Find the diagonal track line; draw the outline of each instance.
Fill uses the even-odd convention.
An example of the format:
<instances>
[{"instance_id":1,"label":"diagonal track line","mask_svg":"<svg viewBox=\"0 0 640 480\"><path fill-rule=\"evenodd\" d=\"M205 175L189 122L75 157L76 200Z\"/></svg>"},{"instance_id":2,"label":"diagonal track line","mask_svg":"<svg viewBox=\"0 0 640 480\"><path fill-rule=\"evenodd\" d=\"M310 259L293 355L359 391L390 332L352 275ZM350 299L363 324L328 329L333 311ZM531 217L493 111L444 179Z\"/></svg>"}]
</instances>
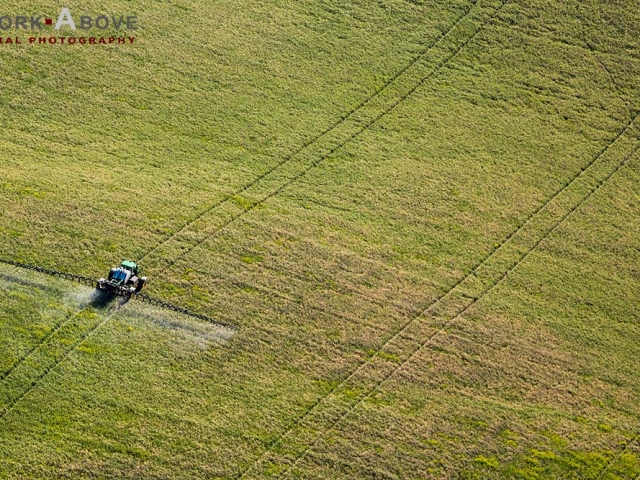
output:
<instances>
[{"instance_id":1,"label":"diagonal track line","mask_svg":"<svg viewBox=\"0 0 640 480\"><path fill-rule=\"evenodd\" d=\"M393 341L405 332L424 315L432 311L466 281L475 275L479 268L499 252L539 214L547 208L551 202L557 198L586 174L632 126L640 115L639 111L622 128L595 156L570 179L526 218L524 222L508 235L498 248L488 253L476 263L466 275L462 277L454 284L403 326L398 332L383 343L376 353L380 353ZM373 359L377 356L374 354L351 373L310 406L302 415L298 417L292 425L276 439L268 447L253 465L240 474L243 477L259 463L269 451L278 445L291 432L296 428L322 403L339 388L351 379Z\"/></svg>"},{"instance_id":2,"label":"diagonal track line","mask_svg":"<svg viewBox=\"0 0 640 480\"><path fill-rule=\"evenodd\" d=\"M617 93L620 100L627 108L631 109L631 102L624 98L623 93L619 85L611 71L602 60L596 47L589 41L587 37L585 17L583 10L583 6L581 2L576 2L575 6L576 8L576 15L579 21L582 40L596 61L599 66L606 74Z\"/></svg>"},{"instance_id":3,"label":"diagonal track line","mask_svg":"<svg viewBox=\"0 0 640 480\"><path fill-rule=\"evenodd\" d=\"M280 168L288 163L305 150L339 127L378 97L400 78L403 74L425 57L430 51L448 37L462 21L470 15L478 0L473 0L466 12L457 19L451 27L439 36L435 42L427 47L409 63L396 73L384 84L371 95L343 115L336 121L323 131L307 141L275 165L241 188L220 200L198 214L177 231L169 235L155 246L142 255L140 261L144 260L172 239L183 232L202 217L229 202L233 197L243 193Z\"/></svg>"},{"instance_id":4,"label":"diagonal track line","mask_svg":"<svg viewBox=\"0 0 640 480\"><path fill-rule=\"evenodd\" d=\"M497 288L507 277L515 269L531 255L543 241L547 238L588 200L637 154L640 149L640 142L638 142L632 152L625 156L610 173L593 187L589 191L575 206L570 209L542 236L536 241L532 247L495 281L445 325L431 335L415 349L404 361L400 363L379 381L373 389L366 395L358 400L326 430L316 440L312 445L304 449L291 464L281 474L286 474L310 451L316 447L319 442L351 413L356 407L376 393L384 382L388 380L414 358L422 349L454 324L473 306L488 294Z\"/></svg>"},{"instance_id":5,"label":"diagonal track line","mask_svg":"<svg viewBox=\"0 0 640 480\"><path fill-rule=\"evenodd\" d=\"M13 373L23 362L27 360L40 349L43 345L47 343L50 338L67 325L76 317L86 309L87 305L83 305L79 311L73 312L67 315L67 317L48 332L42 340L23 356L15 361L11 367L0 375L0 381L4 381L10 377Z\"/></svg>"},{"instance_id":6,"label":"diagonal track line","mask_svg":"<svg viewBox=\"0 0 640 480\"><path fill-rule=\"evenodd\" d=\"M120 304L102 320L93 326L84 336L77 340L69 350L58 360L49 367L44 370L36 379L32 381L29 388L25 390L16 398L3 408L0 412L0 420L5 419L8 414L14 409L16 405L20 402L32 391L54 370L62 363L83 343L87 340L117 312L126 302Z\"/></svg>"},{"instance_id":7,"label":"diagonal track line","mask_svg":"<svg viewBox=\"0 0 640 480\"><path fill-rule=\"evenodd\" d=\"M452 52L442 60L425 76L407 92L358 130L333 148L319 159L313 162L307 167L261 199L253 203L239 214L233 216L202 239L194 243L188 248L182 252L166 265L165 271L174 266L177 262L203 243L220 232L233 223L277 195L318 166L345 145L361 135L375 124L382 118L393 111L405 100L429 80L454 58L458 55L458 53L478 36L485 26L493 20L511 0L503 0L500 7L468 38L463 42Z\"/></svg>"},{"instance_id":8,"label":"diagonal track line","mask_svg":"<svg viewBox=\"0 0 640 480\"><path fill-rule=\"evenodd\" d=\"M399 331L384 342L377 352L355 369L352 373L330 389L325 395L321 397L294 422L282 435L272 442L251 466L240 473L239 477L244 478L248 472L255 468L265 455L282 441L289 433L303 422L323 401L354 376L390 343L404 332L423 315L437 306L452 292L466 280L474 274L476 270L497 252L541 210L579 177L598 159L627 131L633 121L632 119L599 154L567 184L556 192L553 196L526 219L524 223L510 234L498 249L491 252L473 266L471 271L457 282L427 307L421 311L402 327ZM385 115L396 108L399 104L414 92L452 59L482 31L484 27L494 19L511 0L502 1L500 8L464 42L452 53L438 64L433 70L408 92L391 106L376 117L357 133L336 147L327 155L264 199L259 203L263 203L300 177L349 141L359 135Z\"/></svg>"}]
</instances>

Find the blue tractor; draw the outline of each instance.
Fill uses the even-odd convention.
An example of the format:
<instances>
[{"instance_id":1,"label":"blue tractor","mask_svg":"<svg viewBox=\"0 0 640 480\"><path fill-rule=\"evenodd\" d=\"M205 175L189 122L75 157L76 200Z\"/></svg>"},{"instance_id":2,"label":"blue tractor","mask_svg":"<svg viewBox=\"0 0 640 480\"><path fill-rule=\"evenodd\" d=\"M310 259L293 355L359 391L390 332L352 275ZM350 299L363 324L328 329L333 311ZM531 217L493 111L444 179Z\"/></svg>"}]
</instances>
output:
<instances>
[{"instance_id":1,"label":"blue tractor","mask_svg":"<svg viewBox=\"0 0 640 480\"><path fill-rule=\"evenodd\" d=\"M139 265L132 261L124 260L119 267L115 267L111 268L107 279L102 278L98 280L96 288L109 293L121 296L128 296L140 292L146 283L147 278L140 276L141 271Z\"/></svg>"}]
</instances>

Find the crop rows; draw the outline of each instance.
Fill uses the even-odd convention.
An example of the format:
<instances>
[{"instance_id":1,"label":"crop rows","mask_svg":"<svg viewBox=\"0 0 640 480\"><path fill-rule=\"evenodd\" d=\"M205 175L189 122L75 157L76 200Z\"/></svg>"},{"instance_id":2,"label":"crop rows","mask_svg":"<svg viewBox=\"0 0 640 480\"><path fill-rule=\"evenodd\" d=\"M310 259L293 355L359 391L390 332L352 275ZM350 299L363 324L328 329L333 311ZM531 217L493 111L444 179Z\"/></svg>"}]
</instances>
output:
<instances>
[{"instance_id":1,"label":"crop rows","mask_svg":"<svg viewBox=\"0 0 640 480\"><path fill-rule=\"evenodd\" d=\"M53 334L48 336L10 371L2 381L2 397L0 401L0 418L4 418L7 414L45 379L49 373L55 369L63 362L120 308L126 302L121 301L115 308L103 316L85 307L73 315L58 328Z\"/></svg>"},{"instance_id":2,"label":"crop rows","mask_svg":"<svg viewBox=\"0 0 640 480\"><path fill-rule=\"evenodd\" d=\"M484 26L494 19L511 0L501 1L497 8L489 1L487 6L472 8L423 53L397 74L385 85L324 133L282 162L271 171L252 182L242 189L242 195L235 195L213 206L155 248L143 257L151 260L160 276L194 249L282 191L314 169L345 145L358 137L396 108L444 67L483 30ZM218 214L210 219L214 211Z\"/></svg>"},{"instance_id":3,"label":"crop rows","mask_svg":"<svg viewBox=\"0 0 640 480\"><path fill-rule=\"evenodd\" d=\"M0 406L0 419L4 418L15 406L40 384L42 380L95 332L101 326L109 320L117 310L126 304L131 297L119 297L116 305L104 318L100 319L101 315L89 308L89 304L82 305L78 311L69 313L67 317L49 331L38 344L34 346L8 369L0 375L2 399ZM1 263L93 287L96 282L91 278L4 259L0 259ZM219 322L204 315L198 314L164 301L142 294L137 294L134 298L142 302L195 318L231 330L238 330L235 326Z\"/></svg>"},{"instance_id":4,"label":"crop rows","mask_svg":"<svg viewBox=\"0 0 640 480\"><path fill-rule=\"evenodd\" d=\"M588 192L555 223L510 267L506 270L483 291L453 317L444 324L438 322L430 325L434 330L418 347L413 349L410 355L398 364L371 388L366 395L359 399L353 404L326 430L316 431L317 440L308 448L299 453L291 466L286 469L285 473L289 471L321 440L330 432L359 405L376 393L380 386L405 366L424 348L428 345L438 336L446 334L448 328L455 324L470 308L494 290L507 279L509 274L528 258L533 251L575 212L614 175L636 155L640 149L640 142L634 149L628 154L602 179L595 179ZM393 346L388 342L384 350L391 350L398 356L406 350L406 346L399 347ZM412 334L404 331L398 336L399 342L403 340L408 343L416 340ZM361 382L357 387L362 388ZM356 385L355 380L351 387ZM631 442L636 441L635 437Z\"/></svg>"},{"instance_id":5,"label":"crop rows","mask_svg":"<svg viewBox=\"0 0 640 480\"><path fill-rule=\"evenodd\" d=\"M628 177L619 178L620 199L589 205L637 159L640 145L639 113L621 119L633 102L628 77L613 66L615 46L588 30L580 7L538 4L517 4L508 0L471 0L426 47L416 47L414 31L398 53L408 60L381 62L391 77L382 81L364 65L359 91L374 82L378 86L348 102L334 96L332 106L346 105L346 113L299 129L309 132L284 155L266 155L296 138L271 127L296 121L300 105L322 109L326 101L318 92L291 101L253 129L264 112L221 92L201 100L201 117L184 100L189 94L188 75L207 72L214 62L193 73L186 67L173 87L186 95L161 99L172 107L181 104L193 122L183 144L214 145L218 134L243 154L233 158L233 193L212 204L209 185L227 154L198 153L203 163L185 171L206 172L207 180L192 185L158 176L153 192L181 187L199 208L156 204L150 194L148 208L159 207L158 217L138 213L139 235L152 241L130 243L153 278L162 280L136 299L233 330L237 328L175 305L217 312L215 316L246 327L230 348L211 349L206 327L148 317L142 305L131 317L149 324L118 322L88 345L81 346L124 305L75 304L75 311L42 317L37 305L5 327L30 345L0 372L0 419L6 426L7 461L0 472L37 475L71 467L92 475L252 477L329 475L370 476L488 475L505 476L519 468L534 475L555 461L552 455L589 459L586 478L609 478L625 468L637 448L633 394L633 346L607 364L612 349L629 343L624 299L633 298L629 268L605 278L638 243L622 234L634 206ZM281 90L256 84L297 57L293 54L246 68L233 93L269 91L275 105L279 94L300 88L293 82ZM298 32L343 12L319 10L296 17L289 3L272 24ZM94 287L93 279L0 259L3 263ZM54 205L46 196L30 198L16 190L8 195L23 196L17 215ZM237 75L255 51L241 44L225 67ZM222 97L236 124L212 129ZM108 207L77 227L87 237ZM5 310L18 312L28 299L20 289ZM327 50L327 61L359 54L357 50ZM250 39L263 16L241 20ZM313 48L328 47L323 37L299 38ZM608 298L598 279L619 290L618 299ZM73 425L56 423L57 413L82 419ZM178 216L187 220L169 233L163 226ZM240 184L236 166L255 172ZM256 118L247 119L233 109L246 107ZM168 118L162 108L153 108L157 120ZM96 397L74 396L76 386ZM244 142L245 131L261 131ZM164 132L174 125L157 123ZM27 237L14 239L28 247ZM267 156L270 166L257 166Z\"/></svg>"},{"instance_id":6,"label":"crop rows","mask_svg":"<svg viewBox=\"0 0 640 480\"><path fill-rule=\"evenodd\" d=\"M621 168L629 162L638 151L640 145L635 138L625 138L632 128L637 118L637 113L604 148L524 221L522 225L512 232L498 248L476 264L469 273L413 318L379 348L376 353L315 403L258 458L251 468L243 472L243 476L259 475L274 465L287 465L289 469L358 405L375 393L381 384L387 380L437 336L442 334L475 304L500 285L517 266L527 259L532 252ZM380 353L390 353L402 359L401 364L380 360ZM356 390L363 393L354 402L343 392ZM614 146L619 150L609 155Z\"/></svg>"}]
</instances>

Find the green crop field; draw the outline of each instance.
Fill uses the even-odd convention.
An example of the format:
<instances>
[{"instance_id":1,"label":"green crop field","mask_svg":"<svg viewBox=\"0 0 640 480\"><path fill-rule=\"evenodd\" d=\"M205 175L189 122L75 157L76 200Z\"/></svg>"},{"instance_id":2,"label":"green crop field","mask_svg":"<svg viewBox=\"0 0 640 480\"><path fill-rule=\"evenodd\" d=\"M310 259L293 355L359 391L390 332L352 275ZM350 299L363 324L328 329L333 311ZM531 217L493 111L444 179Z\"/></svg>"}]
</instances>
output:
<instances>
[{"instance_id":1,"label":"green crop field","mask_svg":"<svg viewBox=\"0 0 640 480\"><path fill-rule=\"evenodd\" d=\"M137 15L135 43L106 45L28 44L29 32L0 29L0 258L99 279L124 258L139 262L150 281L144 292L236 328L231 329L127 299L99 300L91 288L0 262L0 478L217 478L640 479L640 7L634 1L488 0L278 0L274 1L114 0L56 2L5 0L0 15L57 15L64 5L75 15ZM85 35L119 35L113 27ZM5 42L19 35L23 44Z\"/></svg>"}]
</instances>

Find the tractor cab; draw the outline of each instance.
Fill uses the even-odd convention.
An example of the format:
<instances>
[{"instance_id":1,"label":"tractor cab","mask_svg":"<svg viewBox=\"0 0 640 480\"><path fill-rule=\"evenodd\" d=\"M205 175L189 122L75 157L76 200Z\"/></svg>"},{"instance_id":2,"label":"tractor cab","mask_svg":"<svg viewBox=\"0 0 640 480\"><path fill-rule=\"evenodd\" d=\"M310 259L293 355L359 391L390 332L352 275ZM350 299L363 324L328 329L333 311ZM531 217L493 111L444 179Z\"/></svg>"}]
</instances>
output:
<instances>
[{"instance_id":1,"label":"tractor cab","mask_svg":"<svg viewBox=\"0 0 640 480\"><path fill-rule=\"evenodd\" d=\"M140 292L146 283L146 277L140 277L140 268L138 264L132 261L124 260L119 267L115 267L111 268L107 279L101 278L97 283L96 287L101 290L123 296L125 296Z\"/></svg>"},{"instance_id":2,"label":"tractor cab","mask_svg":"<svg viewBox=\"0 0 640 480\"><path fill-rule=\"evenodd\" d=\"M120 268L121 269L129 270L131 272L135 275L139 274L140 268L136 262L130 261L125 260L121 263Z\"/></svg>"}]
</instances>

